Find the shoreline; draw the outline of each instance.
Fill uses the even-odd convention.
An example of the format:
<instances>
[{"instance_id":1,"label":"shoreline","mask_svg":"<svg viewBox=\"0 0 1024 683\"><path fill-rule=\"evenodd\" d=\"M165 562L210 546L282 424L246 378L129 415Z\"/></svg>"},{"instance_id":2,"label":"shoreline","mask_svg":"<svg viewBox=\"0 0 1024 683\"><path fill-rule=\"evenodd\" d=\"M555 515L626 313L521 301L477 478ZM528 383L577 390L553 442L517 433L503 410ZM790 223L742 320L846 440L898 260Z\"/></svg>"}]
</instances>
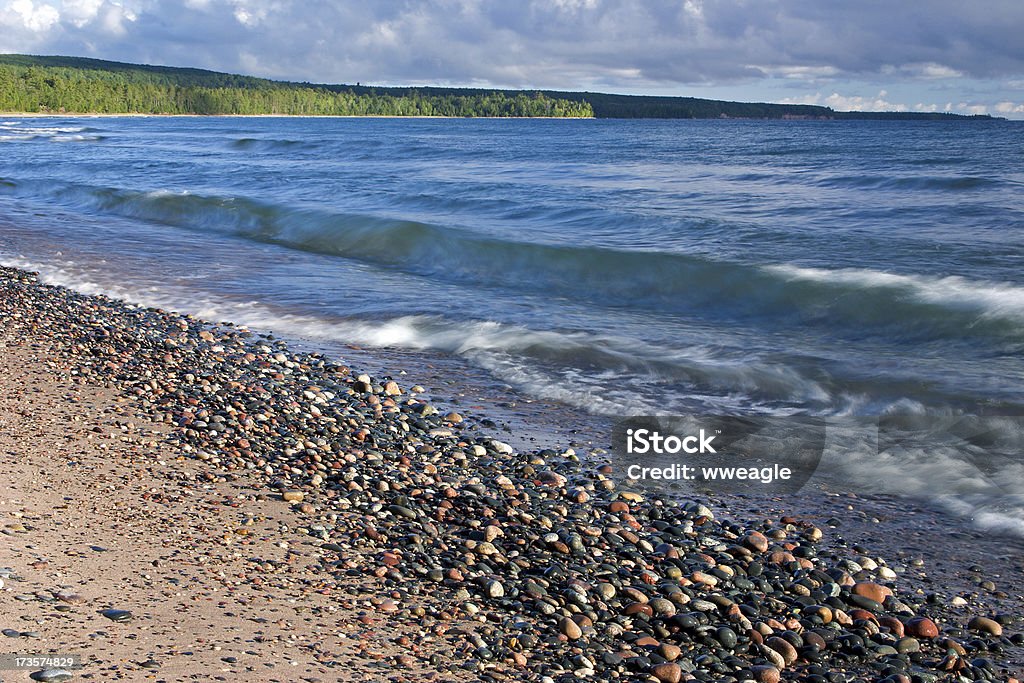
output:
<instances>
[{"instance_id":1,"label":"shoreline","mask_svg":"<svg viewBox=\"0 0 1024 683\"><path fill-rule=\"evenodd\" d=\"M366 674L465 679L569 680L594 675L636 680L688 680L703 672L762 681L841 674L875 677L937 675L950 669L1005 680L1021 671L1021 595L1019 555L973 558L983 570L933 568L912 553L879 562L877 547L860 547L874 523L873 543L915 530L906 502L867 501L836 493L832 510L785 500L732 499L724 505L696 499L681 507L634 490L582 454L556 449L519 453L388 377L372 379L315 354L299 353L244 330L40 284L26 272L4 267L0 270L4 459L17 484L0 504L0 520L10 537L39 547L20 547L0 596L10 629L39 634L5 642L23 652L79 645L88 672L153 671L165 679L213 669L230 680L281 680L280 665L302 667L305 680L356 680ZM213 605L221 628L242 642L191 643ZM925 551L945 530L921 528L922 539L901 538L908 550ZM60 532L58 494L80 527ZM107 608L131 610L132 620L112 623L95 612ZM992 589L955 583L957 571L993 582ZM251 637L276 618L285 622L260 642ZM195 593L167 588L172 577ZM827 522L846 507L849 519ZM856 516L880 520L857 527ZM88 602L65 600L67 590Z\"/></svg>"}]
</instances>

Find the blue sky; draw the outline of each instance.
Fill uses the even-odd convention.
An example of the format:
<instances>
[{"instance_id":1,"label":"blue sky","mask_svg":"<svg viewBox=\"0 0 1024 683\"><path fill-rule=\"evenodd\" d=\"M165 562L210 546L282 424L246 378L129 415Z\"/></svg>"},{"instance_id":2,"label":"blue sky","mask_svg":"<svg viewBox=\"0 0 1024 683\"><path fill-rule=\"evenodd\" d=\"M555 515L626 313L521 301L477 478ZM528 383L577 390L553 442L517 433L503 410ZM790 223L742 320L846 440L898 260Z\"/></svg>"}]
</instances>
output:
<instances>
[{"instance_id":1,"label":"blue sky","mask_svg":"<svg viewBox=\"0 0 1024 683\"><path fill-rule=\"evenodd\" d=\"M295 80L392 85L456 85L682 95L749 101L817 103L841 109L954 111L1024 117L1024 1L942 0L919 2L860 0L524 0L519 2L480 0L369 1L265 0L0 0L0 51L87 56L124 61L189 66Z\"/></svg>"}]
</instances>

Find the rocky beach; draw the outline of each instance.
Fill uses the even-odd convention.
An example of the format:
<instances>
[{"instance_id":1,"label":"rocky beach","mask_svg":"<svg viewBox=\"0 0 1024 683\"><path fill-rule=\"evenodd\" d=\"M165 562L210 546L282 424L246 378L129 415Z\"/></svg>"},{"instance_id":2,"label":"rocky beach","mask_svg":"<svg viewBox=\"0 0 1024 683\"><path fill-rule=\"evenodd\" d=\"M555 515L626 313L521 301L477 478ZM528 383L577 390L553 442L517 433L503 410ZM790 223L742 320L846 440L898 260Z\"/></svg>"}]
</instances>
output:
<instances>
[{"instance_id":1,"label":"rocky beach","mask_svg":"<svg viewBox=\"0 0 1024 683\"><path fill-rule=\"evenodd\" d=\"M685 681L1016 681L1024 667L1024 605L1019 543L946 525L941 518L907 501L821 493L787 500L746 497L674 500L636 489L595 451L578 443L531 450L513 447L484 420L425 399L416 377L374 377L317 353L292 351L281 341L242 328L43 284L30 272L4 267L0 271L0 440L5 482L0 494L0 620L2 653L77 655L81 667L42 666L0 670L0 680L255 681Z\"/></svg>"}]
</instances>

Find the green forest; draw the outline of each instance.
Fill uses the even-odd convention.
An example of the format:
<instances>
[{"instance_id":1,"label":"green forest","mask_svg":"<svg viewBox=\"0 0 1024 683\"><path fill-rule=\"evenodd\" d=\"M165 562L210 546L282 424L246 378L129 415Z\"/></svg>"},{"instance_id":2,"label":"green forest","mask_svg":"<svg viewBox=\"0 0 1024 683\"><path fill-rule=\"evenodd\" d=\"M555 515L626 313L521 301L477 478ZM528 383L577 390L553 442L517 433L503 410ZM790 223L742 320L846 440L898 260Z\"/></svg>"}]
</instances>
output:
<instances>
[{"instance_id":1,"label":"green forest","mask_svg":"<svg viewBox=\"0 0 1024 683\"><path fill-rule=\"evenodd\" d=\"M584 92L500 90L433 87L378 87L287 82L188 68L130 64L85 58L0 54L0 111L51 113L111 113L237 115L250 114L384 116L638 118L696 119L719 118L762 119L891 119L896 120L993 119L986 115L967 116L942 113L898 112L840 112L824 106L734 102L685 97L626 95Z\"/></svg>"},{"instance_id":2,"label":"green forest","mask_svg":"<svg viewBox=\"0 0 1024 683\"><path fill-rule=\"evenodd\" d=\"M70 58L37 58L18 55L0 55L0 110L39 113L109 113L231 115L264 114L293 115L499 117L593 117L593 110L587 102L552 98L538 92L517 92L477 91L465 94L443 93L427 94L414 90L391 94L363 88L351 89L281 82L198 70L139 66Z\"/></svg>"}]
</instances>

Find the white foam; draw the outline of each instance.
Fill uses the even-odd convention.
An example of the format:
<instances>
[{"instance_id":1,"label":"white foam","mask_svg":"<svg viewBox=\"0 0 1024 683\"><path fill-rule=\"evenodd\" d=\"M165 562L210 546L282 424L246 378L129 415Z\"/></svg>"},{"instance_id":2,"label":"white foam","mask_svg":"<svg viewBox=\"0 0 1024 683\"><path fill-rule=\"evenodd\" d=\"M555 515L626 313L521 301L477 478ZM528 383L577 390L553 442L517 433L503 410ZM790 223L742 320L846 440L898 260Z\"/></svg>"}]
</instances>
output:
<instances>
[{"instance_id":1,"label":"white foam","mask_svg":"<svg viewBox=\"0 0 1024 683\"><path fill-rule=\"evenodd\" d=\"M39 272L43 282L68 287L86 294L104 294L140 305L187 312L209 320L227 320L259 330L273 330L308 339L371 346L437 350L462 355L478 366L535 397L558 401L601 415L662 414L675 408L657 395L657 379L650 379L654 391L638 391L645 380L639 375L626 378L619 372L587 373L546 369L519 355L535 345L572 350L595 341L583 333L541 331L484 321L455 323L427 316L403 316L384 321L336 320L279 312L257 301L232 301L201 294L184 287L163 284L130 286L68 261L47 264L0 256L1 264ZM830 422L829 445L818 472L848 490L919 497L934 500L983 529L1024 535L1024 463L1013 459L986 462L982 469L954 447L939 442L893 453L877 453L877 433L856 425L846 429L841 419L836 429ZM750 410L741 393L702 397L704 402ZM920 415L924 409L914 402L896 401L889 412ZM697 349L691 362L715 366L714 353ZM752 367L733 360L733 372L772 372L771 366ZM1021 440L1017 421L1005 425L1010 438ZM801 379L813 393L815 384L776 368L786 380ZM730 364L719 359L719 371Z\"/></svg>"},{"instance_id":2,"label":"white foam","mask_svg":"<svg viewBox=\"0 0 1024 683\"><path fill-rule=\"evenodd\" d=\"M96 135L73 134L69 135L55 135L49 139L55 142L68 142L91 141L97 141L102 139L102 136Z\"/></svg>"},{"instance_id":3,"label":"white foam","mask_svg":"<svg viewBox=\"0 0 1024 683\"><path fill-rule=\"evenodd\" d=\"M921 302L943 306L976 310L984 316L1024 319L1024 287L1010 283L968 279L958 276L939 277L919 275L904 275L866 269L835 269L806 268L789 265L764 266L767 271L781 275L791 280L802 280L875 289L890 289L902 291Z\"/></svg>"}]
</instances>

